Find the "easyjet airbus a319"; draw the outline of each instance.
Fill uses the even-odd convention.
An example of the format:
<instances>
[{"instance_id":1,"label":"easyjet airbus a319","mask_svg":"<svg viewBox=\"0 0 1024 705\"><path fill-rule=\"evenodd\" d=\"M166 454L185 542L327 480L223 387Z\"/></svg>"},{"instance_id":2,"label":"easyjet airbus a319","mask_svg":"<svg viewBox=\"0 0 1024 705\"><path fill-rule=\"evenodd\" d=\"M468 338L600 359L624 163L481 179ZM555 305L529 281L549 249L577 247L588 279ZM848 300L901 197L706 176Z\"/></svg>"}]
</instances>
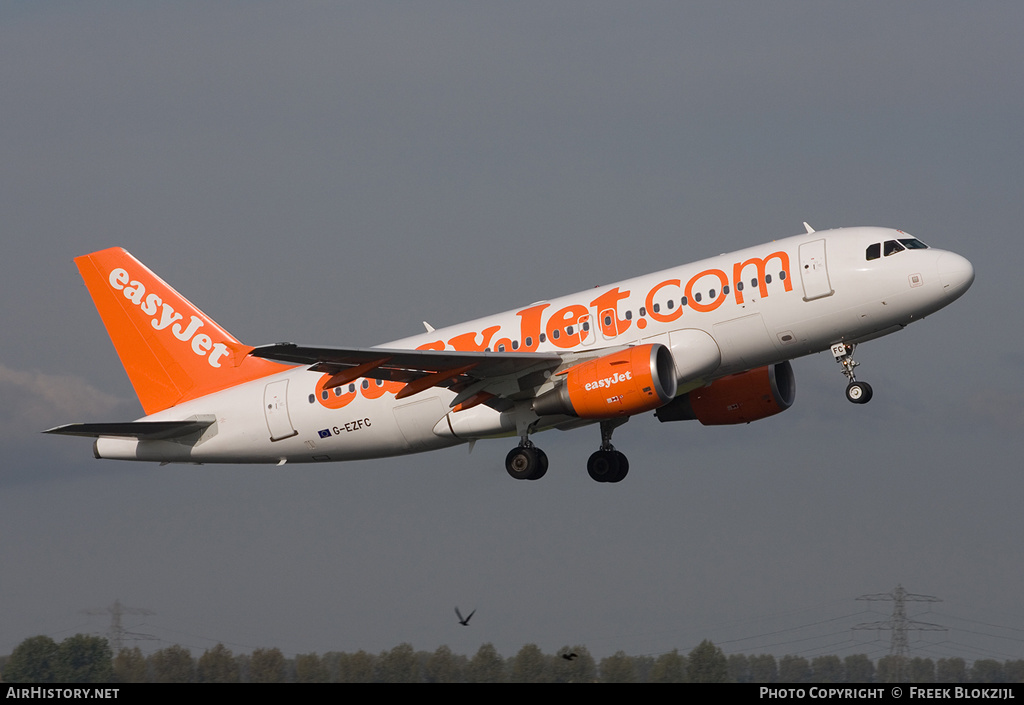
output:
<instances>
[{"instance_id":1,"label":"easyjet airbus a319","mask_svg":"<svg viewBox=\"0 0 1024 705\"><path fill-rule=\"evenodd\" d=\"M632 416L653 411L660 422L694 419L706 425L747 423L788 409L796 396L791 359L830 349L847 380L846 397L858 405L869 401L873 390L854 375L856 344L897 331L953 302L970 287L975 276L971 262L956 253L931 248L900 230L865 227L816 232L805 224L805 234L443 328L372 348L315 347L283 343L254 347L241 343L122 248L113 248L76 258L77 265L143 407L146 416L131 422L68 424L47 432L93 437L96 458L195 463L305 463L363 459L416 453L494 437L519 437L506 459L506 469L513 478L535 480L547 473L548 459L532 441L535 432L598 424L601 444L586 465L592 479L619 483L629 470L626 456L611 445L612 431Z\"/></svg>"}]
</instances>

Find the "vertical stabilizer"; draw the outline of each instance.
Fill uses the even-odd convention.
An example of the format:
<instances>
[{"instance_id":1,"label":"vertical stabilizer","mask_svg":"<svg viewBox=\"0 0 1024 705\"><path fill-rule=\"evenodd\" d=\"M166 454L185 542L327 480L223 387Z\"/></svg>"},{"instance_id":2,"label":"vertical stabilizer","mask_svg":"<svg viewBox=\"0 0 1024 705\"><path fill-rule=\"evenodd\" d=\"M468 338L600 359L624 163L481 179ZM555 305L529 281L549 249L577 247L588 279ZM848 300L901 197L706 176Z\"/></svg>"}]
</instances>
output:
<instances>
[{"instance_id":1,"label":"vertical stabilizer","mask_svg":"<svg viewBox=\"0 0 1024 705\"><path fill-rule=\"evenodd\" d=\"M248 356L252 348L241 343L125 250L117 247L78 257L75 261L146 414L151 414L191 399L286 370L288 366Z\"/></svg>"}]
</instances>

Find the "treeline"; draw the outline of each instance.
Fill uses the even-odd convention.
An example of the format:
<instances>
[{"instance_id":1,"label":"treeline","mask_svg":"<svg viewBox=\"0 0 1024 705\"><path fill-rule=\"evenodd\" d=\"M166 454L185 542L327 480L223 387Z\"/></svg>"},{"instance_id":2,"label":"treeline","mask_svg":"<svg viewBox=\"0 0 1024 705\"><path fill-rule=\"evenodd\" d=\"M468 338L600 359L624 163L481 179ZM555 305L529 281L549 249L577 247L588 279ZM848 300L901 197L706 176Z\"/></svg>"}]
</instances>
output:
<instances>
[{"instance_id":1,"label":"treeline","mask_svg":"<svg viewBox=\"0 0 1024 705\"><path fill-rule=\"evenodd\" d=\"M645 682L858 683L881 682L987 683L1024 682L1024 659L1001 662L992 659L976 660L970 665L962 658L937 659L884 657L875 662L865 655L812 657L759 655L727 655L707 639L685 655L676 650L657 656L630 656L621 651L596 661L584 645L567 646L549 655L533 644L524 645L513 657L503 658L490 643L482 645L472 657L455 654L445 645L432 652L416 651L407 642L375 655L362 651L301 654L287 659L278 648L257 649L248 654L234 654L221 643L195 658L188 649L174 645L144 656L139 648L122 649L114 656L106 639L78 634L59 643L43 635L24 640L8 657L0 658L0 670L3 682L66 683L293 682L297 683L436 682Z\"/></svg>"}]
</instances>

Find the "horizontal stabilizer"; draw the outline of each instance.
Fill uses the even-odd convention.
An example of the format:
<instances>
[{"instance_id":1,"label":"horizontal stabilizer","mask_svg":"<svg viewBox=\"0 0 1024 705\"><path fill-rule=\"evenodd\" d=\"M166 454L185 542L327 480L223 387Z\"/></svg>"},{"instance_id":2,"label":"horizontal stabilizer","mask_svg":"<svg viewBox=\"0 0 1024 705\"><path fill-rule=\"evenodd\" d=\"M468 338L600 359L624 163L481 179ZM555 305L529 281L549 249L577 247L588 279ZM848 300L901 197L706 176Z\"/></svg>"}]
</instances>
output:
<instances>
[{"instance_id":1,"label":"horizontal stabilizer","mask_svg":"<svg viewBox=\"0 0 1024 705\"><path fill-rule=\"evenodd\" d=\"M201 431L214 423L214 418L172 421L146 421L103 423L75 423L62 425L43 432L52 434L91 437L111 437L134 438L138 440L157 440L173 438Z\"/></svg>"}]
</instances>

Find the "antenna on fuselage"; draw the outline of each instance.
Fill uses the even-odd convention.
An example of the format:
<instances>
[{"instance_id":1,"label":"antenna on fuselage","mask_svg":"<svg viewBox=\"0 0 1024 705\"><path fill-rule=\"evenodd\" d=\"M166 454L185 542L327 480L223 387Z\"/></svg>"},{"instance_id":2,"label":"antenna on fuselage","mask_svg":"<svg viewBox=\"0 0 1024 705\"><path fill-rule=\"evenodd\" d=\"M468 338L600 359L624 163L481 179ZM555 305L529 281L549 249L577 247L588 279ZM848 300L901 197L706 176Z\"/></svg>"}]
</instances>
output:
<instances>
[{"instance_id":1,"label":"antenna on fuselage","mask_svg":"<svg viewBox=\"0 0 1024 705\"><path fill-rule=\"evenodd\" d=\"M815 231L805 220L803 223L807 234L811 234L815 232Z\"/></svg>"}]
</instances>

